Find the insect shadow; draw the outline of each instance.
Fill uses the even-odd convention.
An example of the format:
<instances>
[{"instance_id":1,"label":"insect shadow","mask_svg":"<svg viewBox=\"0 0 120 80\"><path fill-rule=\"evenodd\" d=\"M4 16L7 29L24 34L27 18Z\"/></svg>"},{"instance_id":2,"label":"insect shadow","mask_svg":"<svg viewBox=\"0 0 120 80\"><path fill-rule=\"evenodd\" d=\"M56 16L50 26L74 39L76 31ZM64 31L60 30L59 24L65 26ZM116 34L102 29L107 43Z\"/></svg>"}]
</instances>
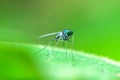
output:
<instances>
[{"instance_id":1,"label":"insect shadow","mask_svg":"<svg viewBox=\"0 0 120 80\"><path fill-rule=\"evenodd\" d=\"M47 34L40 36L36 37L39 38L41 38L53 35L56 35L55 38L51 39L42 49L38 50L35 54L37 54L44 50L45 49L46 49L49 44L55 40L56 42L55 46L52 48L52 52L54 50L57 45L58 45L60 41L62 41L66 43L66 46L63 42L63 46L65 46L66 50L65 59L67 56L67 46L68 48L67 42L70 42L71 44L71 49L72 47L71 51L73 60L74 58L73 51L72 51L74 43L74 39L73 32L72 30L66 30L65 28L65 30L57 32ZM46 56L50 55L50 54L49 52ZM70 41L70 39L71 39L71 40Z\"/></svg>"}]
</instances>

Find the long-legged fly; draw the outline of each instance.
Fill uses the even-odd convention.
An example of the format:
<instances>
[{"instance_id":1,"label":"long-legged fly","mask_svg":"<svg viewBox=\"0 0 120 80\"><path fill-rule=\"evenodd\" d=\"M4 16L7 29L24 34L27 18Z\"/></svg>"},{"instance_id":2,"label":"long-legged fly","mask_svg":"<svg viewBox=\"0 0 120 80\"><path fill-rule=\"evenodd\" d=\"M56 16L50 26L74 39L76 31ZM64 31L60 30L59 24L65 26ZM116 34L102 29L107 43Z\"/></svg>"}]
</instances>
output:
<instances>
[{"instance_id":1,"label":"long-legged fly","mask_svg":"<svg viewBox=\"0 0 120 80\"><path fill-rule=\"evenodd\" d=\"M40 36L37 37L40 38L41 38L53 35L56 35L54 39L50 40L47 45L43 48L37 51L36 54L40 52L45 49L48 45L50 43L52 42L50 41L56 40L56 42L55 46L57 46L57 44L61 41L67 42L66 41L71 42L73 48L73 42L74 38L73 35L73 31L71 30L66 30L65 28L65 30L58 32L51 33ZM66 56L67 54L67 44L66 46ZM73 53L71 49L72 55L73 58ZM73 39L70 41L71 37ZM53 47L53 49L54 49L54 48Z\"/></svg>"}]
</instances>

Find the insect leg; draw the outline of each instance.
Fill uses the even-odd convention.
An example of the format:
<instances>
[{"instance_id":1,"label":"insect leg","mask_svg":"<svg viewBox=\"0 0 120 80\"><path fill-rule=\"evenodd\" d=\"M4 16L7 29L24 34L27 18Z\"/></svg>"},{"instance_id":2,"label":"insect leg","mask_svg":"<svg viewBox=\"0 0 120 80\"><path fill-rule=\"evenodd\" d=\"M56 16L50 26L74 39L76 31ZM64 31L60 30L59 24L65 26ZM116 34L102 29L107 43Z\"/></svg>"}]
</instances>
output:
<instances>
[{"instance_id":1,"label":"insect leg","mask_svg":"<svg viewBox=\"0 0 120 80\"><path fill-rule=\"evenodd\" d=\"M53 51L60 41L60 38L59 38L56 43L52 50Z\"/></svg>"},{"instance_id":2,"label":"insect leg","mask_svg":"<svg viewBox=\"0 0 120 80\"><path fill-rule=\"evenodd\" d=\"M66 40L66 45L65 46L66 50L65 59L67 58L67 49L68 45L67 47L67 42Z\"/></svg>"},{"instance_id":3,"label":"insect leg","mask_svg":"<svg viewBox=\"0 0 120 80\"><path fill-rule=\"evenodd\" d=\"M36 52L35 51L35 56L37 54L46 48L54 39L52 39L45 45L47 46L45 46L41 49Z\"/></svg>"},{"instance_id":4,"label":"insect leg","mask_svg":"<svg viewBox=\"0 0 120 80\"><path fill-rule=\"evenodd\" d=\"M72 59L74 60L73 50L74 46L74 34L72 37L71 48Z\"/></svg>"},{"instance_id":5,"label":"insect leg","mask_svg":"<svg viewBox=\"0 0 120 80\"><path fill-rule=\"evenodd\" d=\"M65 41L61 42L63 43L63 47L66 49L65 54L65 60L67 56L67 42L65 45Z\"/></svg>"},{"instance_id":6,"label":"insect leg","mask_svg":"<svg viewBox=\"0 0 120 80\"><path fill-rule=\"evenodd\" d=\"M46 57L50 55L51 57L51 53L55 48L58 44L60 40L61 39L58 39L55 45L51 50L51 52L49 52L46 56Z\"/></svg>"}]
</instances>

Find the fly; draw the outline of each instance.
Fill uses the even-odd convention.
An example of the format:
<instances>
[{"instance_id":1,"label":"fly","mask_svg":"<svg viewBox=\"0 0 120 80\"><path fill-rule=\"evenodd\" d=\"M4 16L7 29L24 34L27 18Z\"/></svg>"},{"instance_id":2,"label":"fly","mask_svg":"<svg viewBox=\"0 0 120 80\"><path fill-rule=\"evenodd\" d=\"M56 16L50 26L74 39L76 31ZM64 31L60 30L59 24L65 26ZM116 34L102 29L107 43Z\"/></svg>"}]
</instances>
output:
<instances>
[{"instance_id":1,"label":"fly","mask_svg":"<svg viewBox=\"0 0 120 80\"><path fill-rule=\"evenodd\" d=\"M53 35L56 35L54 39L50 40L46 46L40 50L35 53L38 53L45 49L48 45L49 43L50 45L51 41L56 40L56 42L55 46L57 46L57 45L60 41L64 41L64 42L68 41L71 42L72 46L73 44L73 39L74 39L73 35L73 31L71 30L62 30L64 31L56 32L52 33L43 35L42 36L38 36L38 38L41 38ZM66 56L67 54L67 44L66 46ZM71 49L72 55L73 58L73 53ZM69 40L72 38L72 41ZM53 49L54 49L54 48L53 47Z\"/></svg>"}]
</instances>

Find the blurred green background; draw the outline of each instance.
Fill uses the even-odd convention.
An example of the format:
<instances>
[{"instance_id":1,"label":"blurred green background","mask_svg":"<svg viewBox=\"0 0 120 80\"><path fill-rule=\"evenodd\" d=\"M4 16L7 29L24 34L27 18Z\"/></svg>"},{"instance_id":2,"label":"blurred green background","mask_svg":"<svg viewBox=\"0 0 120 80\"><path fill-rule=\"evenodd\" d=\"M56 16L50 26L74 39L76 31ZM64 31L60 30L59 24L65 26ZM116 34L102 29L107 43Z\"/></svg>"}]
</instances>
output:
<instances>
[{"instance_id":1,"label":"blurred green background","mask_svg":"<svg viewBox=\"0 0 120 80\"><path fill-rule=\"evenodd\" d=\"M52 38L50 37L41 39L37 39L36 37L44 34L63 30L64 29L70 29L74 31L74 37L75 35L74 44L74 49L76 50L83 51L99 55L104 56L120 61L120 55L119 57L120 49L120 1L118 0L1 0L0 3L0 41L3 42L14 42L25 43L38 44L42 44L43 40L45 44L46 43Z\"/></svg>"}]
</instances>

